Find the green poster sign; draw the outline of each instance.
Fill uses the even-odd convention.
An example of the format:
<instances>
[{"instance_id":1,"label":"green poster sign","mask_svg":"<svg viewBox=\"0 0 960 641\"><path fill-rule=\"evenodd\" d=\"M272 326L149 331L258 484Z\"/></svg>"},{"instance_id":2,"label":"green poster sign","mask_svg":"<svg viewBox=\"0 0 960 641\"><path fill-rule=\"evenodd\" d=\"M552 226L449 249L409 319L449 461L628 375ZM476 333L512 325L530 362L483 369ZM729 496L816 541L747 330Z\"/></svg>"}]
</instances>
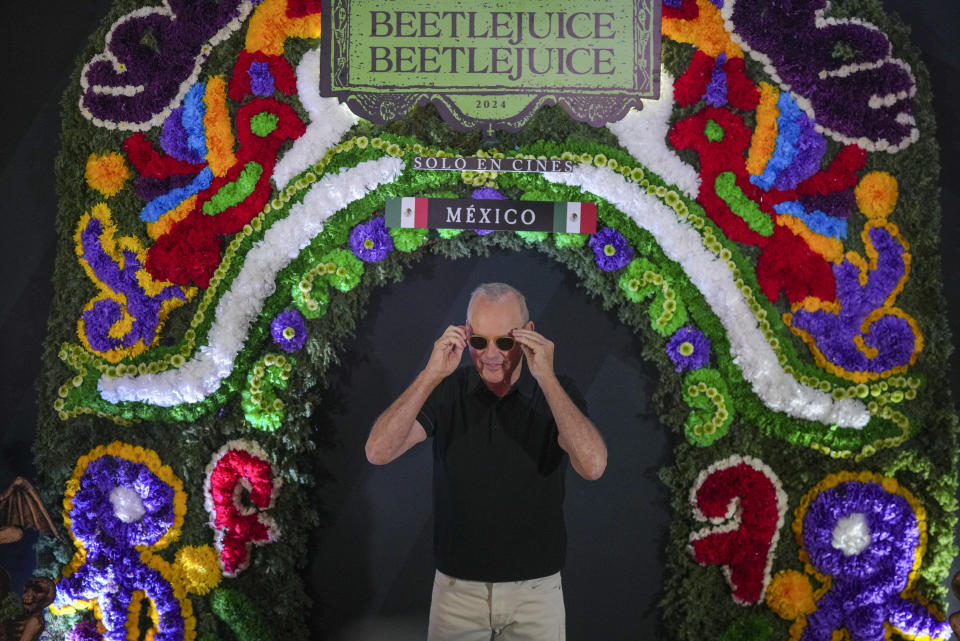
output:
<instances>
[{"instance_id":1,"label":"green poster sign","mask_svg":"<svg viewBox=\"0 0 960 641\"><path fill-rule=\"evenodd\" d=\"M642 99L659 96L660 0L552 0L548 3L518 0L324 0L322 93L343 99L357 114L380 123L398 118L416 103L434 102L453 127L464 129L521 128L541 105L559 103L575 118L598 127L618 119Z\"/></svg>"}]
</instances>

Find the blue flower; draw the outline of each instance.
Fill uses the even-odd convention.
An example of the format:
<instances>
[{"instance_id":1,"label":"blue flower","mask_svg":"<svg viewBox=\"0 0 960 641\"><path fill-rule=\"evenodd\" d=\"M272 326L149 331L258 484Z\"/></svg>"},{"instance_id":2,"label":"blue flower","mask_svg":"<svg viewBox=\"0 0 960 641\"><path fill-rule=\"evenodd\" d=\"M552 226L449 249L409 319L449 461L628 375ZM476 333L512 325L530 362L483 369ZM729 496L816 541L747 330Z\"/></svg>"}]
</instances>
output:
<instances>
[{"instance_id":1,"label":"blue flower","mask_svg":"<svg viewBox=\"0 0 960 641\"><path fill-rule=\"evenodd\" d=\"M379 216L366 223L362 223L356 226L351 232L349 240L349 245L353 253L362 261L371 263L383 261L388 253L394 249L394 243L385 225L383 216Z\"/></svg>"},{"instance_id":2,"label":"blue flower","mask_svg":"<svg viewBox=\"0 0 960 641\"><path fill-rule=\"evenodd\" d=\"M615 271L627 265L632 258L634 250L627 242L623 235L613 228L606 227L591 237L589 244L593 249L596 263L603 271Z\"/></svg>"},{"instance_id":3,"label":"blue flower","mask_svg":"<svg viewBox=\"0 0 960 641\"><path fill-rule=\"evenodd\" d=\"M275 343L282 349L289 353L295 352L302 348L307 338L307 333L304 318L297 310L285 310L272 320L271 327L271 335Z\"/></svg>"},{"instance_id":4,"label":"blue flower","mask_svg":"<svg viewBox=\"0 0 960 641\"><path fill-rule=\"evenodd\" d=\"M703 333L696 329L686 326L676 331L667 344L666 352L676 366L675 371L680 372L687 369L693 370L702 368L708 363L710 354L710 341Z\"/></svg>"}]
</instances>

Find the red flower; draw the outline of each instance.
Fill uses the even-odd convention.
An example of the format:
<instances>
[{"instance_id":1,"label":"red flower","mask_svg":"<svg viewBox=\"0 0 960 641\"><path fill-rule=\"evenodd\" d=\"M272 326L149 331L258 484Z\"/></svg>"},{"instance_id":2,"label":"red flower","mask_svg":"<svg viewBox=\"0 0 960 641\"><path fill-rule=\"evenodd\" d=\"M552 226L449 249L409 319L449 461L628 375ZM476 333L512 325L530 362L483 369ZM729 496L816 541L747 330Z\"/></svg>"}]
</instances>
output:
<instances>
[{"instance_id":1,"label":"red flower","mask_svg":"<svg viewBox=\"0 0 960 641\"><path fill-rule=\"evenodd\" d=\"M128 158L139 174L143 177L162 179L175 175L194 175L200 172L205 165L185 162L171 156L157 152L152 143L143 133L137 132L126 139L123 144L123 148Z\"/></svg>"},{"instance_id":2,"label":"red flower","mask_svg":"<svg viewBox=\"0 0 960 641\"><path fill-rule=\"evenodd\" d=\"M228 576L234 576L249 565L251 545L275 541L278 535L275 523L261 511L272 507L279 483L274 482L272 469L268 461L244 449L228 449L216 462L207 479L207 509L211 512L212 525L217 531L216 541L224 574ZM246 508L239 498L243 488L247 489L249 502L254 508Z\"/></svg>"},{"instance_id":3,"label":"red flower","mask_svg":"<svg viewBox=\"0 0 960 641\"><path fill-rule=\"evenodd\" d=\"M697 49L686 71L674 82L674 95L676 102L682 106L689 106L698 102L706 93L717 60ZM752 80L746 75L744 58L730 58L720 66L726 76L728 104L741 111L752 111L759 102L759 92Z\"/></svg>"},{"instance_id":4,"label":"red flower","mask_svg":"<svg viewBox=\"0 0 960 641\"><path fill-rule=\"evenodd\" d=\"M806 295L815 295L826 301L835 300L835 281L828 262L811 250L801 238L785 227L772 225L772 233L764 234L733 210L715 190L717 176L729 172L736 176L736 188L765 215L773 218L773 205L784 200L796 199L796 192L765 191L750 182L745 165L745 155L751 133L740 116L729 110L708 106L676 123L669 133L669 141L676 149L692 149L699 154L702 185L698 199L707 214L730 240L762 248L762 254L758 260L757 275L762 290L769 300L775 301L782 290L790 303L801 302ZM831 181L819 177L823 171L808 179L812 190L820 182L844 184L844 170L852 160L844 156ZM717 126L723 134L717 135ZM714 133L708 136L711 126Z\"/></svg>"},{"instance_id":5,"label":"red flower","mask_svg":"<svg viewBox=\"0 0 960 641\"><path fill-rule=\"evenodd\" d=\"M203 288L209 287L209 281L220 262L220 235L235 234L264 208L272 192L271 178L279 149L285 141L301 136L306 129L292 107L272 99L256 98L239 107L236 120L239 149L236 163L225 176L215 179L209 187L199 192L195 207L185 218L177 223L148 250L146 270L156 278L183 285L193 282ZM255 184L247 186L248 190L240 201L235 203L214 201L224 188L234 188L252 167L259 171ZM274 128L265 134L262 122L264 118ZM220 209L205 207L209 202L224 207Z\"/></svg>"},{"instance_id":6,"label":"red flower","mask_svg":"<svg viewBox=\"0 0 960 641\"><path fill-rule=\"evenodd\" d=\"M722 565L735 602L746 604L757 603L762 600L769 578L769 565L778 537L781 515L786 508L786 500L777 489L778 480L768 468L758 461L756 467L745 459L735 464L732 457L697 482L690 496L697 518L724 524L692 534L689 550L697 562L704 565Z\"/></svg>"}]
</instances>

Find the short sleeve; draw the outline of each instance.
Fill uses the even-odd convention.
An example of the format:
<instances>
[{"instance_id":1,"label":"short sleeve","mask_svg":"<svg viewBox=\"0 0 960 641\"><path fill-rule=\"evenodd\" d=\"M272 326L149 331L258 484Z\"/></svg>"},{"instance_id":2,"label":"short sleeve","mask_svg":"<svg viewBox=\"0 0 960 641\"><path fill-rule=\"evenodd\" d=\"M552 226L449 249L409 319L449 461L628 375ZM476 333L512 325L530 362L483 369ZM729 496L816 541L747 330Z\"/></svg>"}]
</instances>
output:
<instances>
[{"instance_id":1,"label":"short sleeve","mask_svg":"<svg viewBox=\"0 0 960 641\"><path fill-rule=\"evenodd\" d=\"M428 436L435 436L437 427L440 401L444 396L444 389L448 384L448 379L443 380L431 393L428 397L417 416L416 420L421 424Z\"/></svg>"}]
</instances>

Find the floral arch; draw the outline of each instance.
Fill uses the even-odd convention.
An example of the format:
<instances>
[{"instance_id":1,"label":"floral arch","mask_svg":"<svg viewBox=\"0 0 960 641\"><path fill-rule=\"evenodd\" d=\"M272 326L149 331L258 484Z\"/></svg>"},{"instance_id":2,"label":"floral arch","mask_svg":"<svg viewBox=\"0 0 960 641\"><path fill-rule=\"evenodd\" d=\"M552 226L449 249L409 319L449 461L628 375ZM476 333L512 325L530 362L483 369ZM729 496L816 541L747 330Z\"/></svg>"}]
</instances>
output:
<instances>
[{"instance_id":1,"label":"floral arch","mask_svg":"<svg viewBox=\"0 0 960 641\"><path fill-rule=\"evenodd\" d=\"M137 8L122 1L88 46L65 100L57 288L43 380L45 407L36 447L46 495L61 503L74 548L42 541L47 564L60 578L56 625L80 638L139 638L148 628L168 639L303 637L305 595L296 578L299 556L316 518L310 502L313 413L322 397L315 391L360 317L369 291L403 277L403 268L430 251L454 258L498 247L544 253L573 270L591 293L654 346L665 385L678 393L657 409L678 438L668 479L676 519L670 531L663 622L674 637L798 638L845 628L880 640L889 628L906 637L947 638L937 603L954 552L954 420L944 380L944 315L938 264L922 241L937 229L929 220L935 147L925 76L900 27L873 4L802 2L797 15L775 17L831 52L820 58L766 39L746 1L665 0L662 97L601 131L572 122L557 108L543 110L525 130L485 142L477 135L452 133L425 107L384 128L361 120L317 90L319 3L288 0L224 3L202 15L194 4L169 1ZM406 196L501 198L597 202L601 229L596 235L385 229L381 216L386 198ZM577 165L569 175L417 171L411 167L414 155L495 155L571 159ZM880 631L843 616L843 601L867 593L882 596ZM718 618L696 612L705 591L729 604ZM866 81L883 82L887 95L863 95ZM161 73L149 66L161 60L182 62ZM134 568L121 577L107 569L119 563Z\"/></svg>"}]
</instances>

